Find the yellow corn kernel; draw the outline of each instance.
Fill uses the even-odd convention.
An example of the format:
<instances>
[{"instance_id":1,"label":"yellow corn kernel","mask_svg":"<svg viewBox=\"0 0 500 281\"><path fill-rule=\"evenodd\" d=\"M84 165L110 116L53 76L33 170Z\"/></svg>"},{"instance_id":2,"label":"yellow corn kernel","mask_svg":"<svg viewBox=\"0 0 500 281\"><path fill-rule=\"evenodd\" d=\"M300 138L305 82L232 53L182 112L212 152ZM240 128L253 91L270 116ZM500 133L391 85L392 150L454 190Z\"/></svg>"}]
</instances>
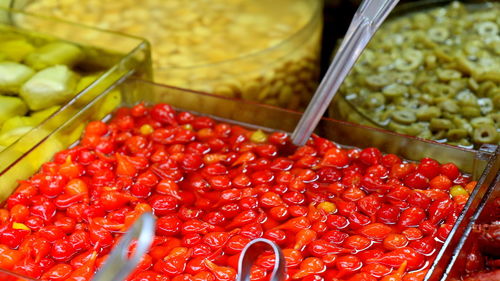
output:
<instances>
[{"instance_id":1,"label":"yellow corn kernel","mask_svg":"<svg viewBox=\"0 0 500 281\"><path fill-rule=\"evenodd\" d=\"M154 129L151 125L147 124L145 124L140 127L140 133L143 135L148 135L152 133L153 133Z\"/></svg>"},{"instance_id":2,"label":"yellow corn kernel","mask_svg":"<svg viewBox=\"0 0 500 281\"><path fill-rule=\"evenodd\" d=\"M468 192L463 187L459 185L455 185L450 188L450 195L453 197L461 195L468 195Z\"/></svg>"},{"instance_id":3,"label":"yellow corn kernel","mask_svg":"<svg viewBox=\"0 0 500 281\"><path fill-rule=\"evenodd\" d=\"M193 130L193 126L190 124L187 124L183 125L183 128L187 130L192 131Z\"/></svg>"},{"instance_id":4,"label":"yellow corn kernel","mask_svg":"<svg viewBox=\"0 0 500 281\"><path fill-rule=\"evenodd\" d=\"M321 209L325 211L327 213L334 213L337 209L336 205L334 203L325 201L326 202L320 202L322 203L318 204L317 209Z\"/></svg>"},{"instance_id":5,"label":"yellow corn kernel","mask_svg":"<svg viewBox=\"0 0 500 281\"><path fill-rule=\"evenodd\" d=\"M30 231L31 229L27 226L25 224L21 223L14 222L12 226L13 229L26 230Z\"/></svg>"},{"instance_id":6,"label":"yellow corn kernel","mask_svg":"<svg viewBox=\"0 0 500 281\"><path fill-rule=\"evenodd\" d=\"M257 143L263 143L267 141L267 136L262 130L258 130L254 132L253 132L250 138L251 141Z\"/></svg>"}]
</instances>

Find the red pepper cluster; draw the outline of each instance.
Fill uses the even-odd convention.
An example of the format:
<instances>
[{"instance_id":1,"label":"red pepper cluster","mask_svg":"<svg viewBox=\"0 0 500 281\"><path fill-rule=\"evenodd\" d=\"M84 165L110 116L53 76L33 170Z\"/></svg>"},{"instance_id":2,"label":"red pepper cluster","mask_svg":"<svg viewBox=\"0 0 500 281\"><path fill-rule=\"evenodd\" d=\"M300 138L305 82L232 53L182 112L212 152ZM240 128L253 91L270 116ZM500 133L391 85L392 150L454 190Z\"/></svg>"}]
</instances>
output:
<instances>
[{"instance_id":1,"label":"red pepper cluster","mask_svg":"<svg viewBox=\"0 0 500 281\"><path fill-rule=\"evenodd\" d=\"M150 107L140 104L130 108L119 109L108 124L98 121L89 123L78 146L57 153L52 162L45 163L39 172L19 185L0 211L0 267L28 276L52 281L73 280L88 280L103 263L120 236L141 213L152 210L158 218L156 236L152 247L130 279L134 281L231 281L235 279L239 253L253 238L264 237L276 242L284 250L288 280L365 280L422 280L427 267L450 230L468 197L467 191L450 195L450 189L469 190L475 185L452 164L441 165L432 159L424 159L419 163L408 163L391 154L383 155L376 148L358 149L343 149L327 140L314 135L304 147L292 147L286 134L278 132L267 134L197 116L187 112L176 113L169 105L160 104ZM268 278L274 262L274 255L264 253L253 267L251 280L258 281Z\"/></svg>"}]
</instances>

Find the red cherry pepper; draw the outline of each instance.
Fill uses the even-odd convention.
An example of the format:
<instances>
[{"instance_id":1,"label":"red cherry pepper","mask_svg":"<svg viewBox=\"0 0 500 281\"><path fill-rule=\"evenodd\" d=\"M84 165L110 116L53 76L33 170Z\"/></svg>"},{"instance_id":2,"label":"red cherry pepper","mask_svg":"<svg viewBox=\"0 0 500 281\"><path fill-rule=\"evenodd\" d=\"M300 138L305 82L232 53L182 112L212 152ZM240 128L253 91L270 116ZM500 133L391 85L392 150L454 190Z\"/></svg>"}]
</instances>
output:
<instances>
[{"instance_id":1,"label":"red cherry pepper","mask_svg":"<svg viewBox=\"0 0 500 281\"><path fill-rule=\"evenodd\" d=\"M453 209L454 205L453 201L451 199L447 198L447 199L440 200L438 201L434 201L430 206L428 211L430 215L429 220L431 223L435 224L446 218L450 213Z\"/></svg>"},{"instance_id":2,"label":"red cherry pepper","mask_svg":"<svg viewBox=\"0 0 500 281\"><path fill-rule=\"evenodd\" d=\"M336 267L337 267L339 271L337 275L337 278L341 278L346 275L351 274L360 270L362 266L362 262L361 261L357 256L351 255L345 255L338 258L337 257L336 263Z\"/></svg>"},{"instance_id":3,"label":"red cherry pepper","mask_svg":"<svg viewBox=\"0 0 500 281\"><path fill-rule=\"evenodd\" d=\"M71 274L73 269L70 265L66 264L58 264L52 267L43 274L41 278L44 280L57 281L63 281L67 279Z\"/></svg>"},{"instance_id":4,"label":"red cherry pepper","mask_svg":"<svg viewBox=\"0 0 500 281\"><path fill-rule=\"evenodd\" d=\"M433 236L426 236L428 237L420 238L422 239L412 241L408 246L414 249L421 254L428 256L434 253L436 249L436 242Z\"/></svg>"},{"instance_id":5,"label":"red cherry pepper","mask_svg":"<svg viewBox=\"0 0 500 281\"><path fill-rule=\"evenodd\" d=\"M298 232L302 229L307 229L311 227L310 221L307 217L304 216L293 218L282 224L276 227L276 229L280 229L289 230L294 232Z\"/></svg>"},{"instance_id":6,"label":"red cherry pepper","mask_svg":"<svg viewBox=\"0 0 500 281\"><path fill-rule=\"evenodd\" d=\"M326 267L323 262L322 259L314 257L308 257L301 262L299 271L294 274L293 273L292 279L299 279L315 274L321 273L325 271Z\"/></svg>"},{"instance_id":7,"label":"red cherry pepper","mask_svg":"<svg viewBox=\"0 0 500 281\"><path fill-rule=\"evenodd\" d=\"M359 233L371 239L380 241L382 240L393 231L392 228L384 224L380 223L373 223L366 225L359 229L358 232Z\"/></svg>"},{"instance_id":8,"label":"red cherry pepper","mask_svg":"<svg viewBox=\"0 0 500 281\"><path fill-rule=\"evenodd\" d=\"M212 232L205 234L202 240L206 244L214 249L218 249L222 247L227 243L229 239L240 232L240 229L233 229L232 231L228 232Z\"/></svg>"},{"instance_id":9,"label":"red cherry pepper","mask_svg":"<svg viewBox=\"0 0 500 281\"><path fill-rule=\"evenodd\" d=\"M90 280L92 277L94 273L95 269L95 265L97 257L97 252L93 252L89 259L81 266L75 269L71 274L67 280L69 281L73 281Z\"/></svg>"},{"instance_id":10,"label":"red cherry pepper","mask_svg":"<svg viewBox=\"0 0 500 281\"><path fill-rule=\"evenodd\" d=\"M14 267L23 257L23 254L19 251L10 249L6 246L0 244L0 268L6 269L10 269Z\"/></svg>"},{"instance_id":11,"label":"red cherry pepper","mask_svg":"<svg viewBox=\"0 0 500 281\"><path fill-rule=\"evenodd\" d=\"M387 253L382 256L378 258L372 258L367 260L368 263L372 263L374 262L379 263L390 266L394 268L400 267L403 262L406 261L408 262L407 269L414 270L420 268L425 262L424 256L417 252L413 249L408 247L402 247L404 248L399 248Z\"/></svg>"},{"instance_id":12,"label":"red cherry pepper","mask_svg":"<svg viewBox=\"0 0 500 281\"><path fill-rule=\"evenodd\" d=\"M310 242L307 248L310 253L315 256L320 257L324 256L327 254L333 254L350 253L353 251L350 249L343 248L332 244L320 239L321 240L317 240Z\"/></svg>"},{"instance_id":13,"label":"red cherry pepper","mask_svg":"<svg viewBox=\"0 0 500 281\"><path fill-rule=\"evenodd\" d=\"M402 281L408 262L407 261L403 261L403 262L401 265L395 272L385 276L380 280L382 281Z\"/></svg>"},{"instance_id":14,"label":"red cherry pepper","mask_svg":"<svg viewBox=\"0 0 500 281\"><path fill-rule=\"evenodd\" d=\"M314 231L309 229L302 229L296 233L294 249L297 250L301 250L311 242L315 240L318 234Z\"/></svg>"},{"instance_id":15,"label":"red cherry pepper","mask_svg":"<svg viewBox=\"0 0 500 281\"><path fill-rule=\"evenodd\" d=\"M400 225L404 227L414 227L419 225L421 221L425 219L426 218L426 214L424 210L418 207L412 207L408 209L407 209L402 212L400 217L399 220L399 225Z\"/></svg>"},{"instance_id":16,"label":"red cherry pepper","mask_svg":"<svg viewBox=\"0 0 500 281\"><path fill-rule=\"evenodd\" d=\"M218 281L232 281L236 279L237 272L232 268L230 267L219 266L207 259L204 260L206 266L212 273Z\"/></svg>"},{"instance_id":17,"label":"red cherry pepper","mask_svg":"<svg viewBox=\"0 0 500 281\"><path fill-rule=\"evenodd\" d=\"M188 259L192 256L193 250L183 247L176 247L171 250L170 253L161 260L160 260L154 265L155 270L165 273L170 276L174 276L180 274L185 270Z\"/></svg>"}]
</instances>

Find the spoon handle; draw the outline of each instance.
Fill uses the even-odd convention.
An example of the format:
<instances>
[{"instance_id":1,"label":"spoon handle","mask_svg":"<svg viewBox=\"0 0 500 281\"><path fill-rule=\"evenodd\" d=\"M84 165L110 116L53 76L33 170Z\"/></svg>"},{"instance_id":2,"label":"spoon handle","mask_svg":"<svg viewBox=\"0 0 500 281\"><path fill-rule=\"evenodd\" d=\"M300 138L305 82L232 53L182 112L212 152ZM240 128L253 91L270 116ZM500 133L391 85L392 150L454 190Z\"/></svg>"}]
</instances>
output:
<instances>
[{"instance_id":1,"label":"spoon handle","mask_svg":"<svg viewBox=\"0 0 500 281\"><path fill-rule=\"evenodd\" d=\"M361 4L354 16L345 37L318 88L292 135L292 142L299 146L304 145L311 135L336 93L355 63L378 28L399 1L400 0L365 0Z\"/></svg>"},{"instance_id":2,"label":"spoon handle","mask_svg":"<svg viewBox=\"0 0 500 281\"><path fill-rule=\"evenodd\" d=\"M117 245L114 247L102 268L97 272L91 281L123 281L135 270L141 259L149 250L154 238L156 221L155 217L150 212L146 212L139 217L120 239ZM130 246L135 243L135 249L129 257Z\"/></svg>"}]
</instances>

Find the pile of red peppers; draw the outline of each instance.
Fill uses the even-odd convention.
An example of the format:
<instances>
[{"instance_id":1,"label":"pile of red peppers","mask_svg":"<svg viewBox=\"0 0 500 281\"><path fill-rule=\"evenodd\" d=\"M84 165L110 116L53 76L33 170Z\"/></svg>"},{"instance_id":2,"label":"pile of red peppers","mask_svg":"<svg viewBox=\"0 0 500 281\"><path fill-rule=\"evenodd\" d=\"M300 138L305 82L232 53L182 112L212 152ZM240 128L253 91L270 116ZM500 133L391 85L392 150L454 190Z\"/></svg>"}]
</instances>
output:
<instances>
[{"instance_id":1,"label":"pile of red peppers","mask_svg":"<svg viewBox=\"0 0 500 281\"><path fill-rule=\"evenodd\" d=\"M0 211L0 267L29 277L52 281L73 280L89 280L105 261L111 249L125 230L144 212L152 211L157 218L156 235L151 249L128 280L143 281L235 281L239 253L252 239L263 237L276 242L283 250L287 268L287 280L322 281L344 280L355 281L421 281L436 253L448 235L476 183L451 163L441 164L428 157L417 163L405 161L392 154L383 155L377 148L345 149L326 139L314 135L304 147L294 147L285 133L256 131L185 112L176 112L168 104L158 104L151 107L139 104L131 108L120 108L109 123L94 121L89 123L78 145L58 153L28 180L22 181ZM252 281L267 280L274 264L274 256L270 253L263 253L252 268ZM1 276L2 280L16 280L12 277Z\"/></svg>"}]
</instances>

